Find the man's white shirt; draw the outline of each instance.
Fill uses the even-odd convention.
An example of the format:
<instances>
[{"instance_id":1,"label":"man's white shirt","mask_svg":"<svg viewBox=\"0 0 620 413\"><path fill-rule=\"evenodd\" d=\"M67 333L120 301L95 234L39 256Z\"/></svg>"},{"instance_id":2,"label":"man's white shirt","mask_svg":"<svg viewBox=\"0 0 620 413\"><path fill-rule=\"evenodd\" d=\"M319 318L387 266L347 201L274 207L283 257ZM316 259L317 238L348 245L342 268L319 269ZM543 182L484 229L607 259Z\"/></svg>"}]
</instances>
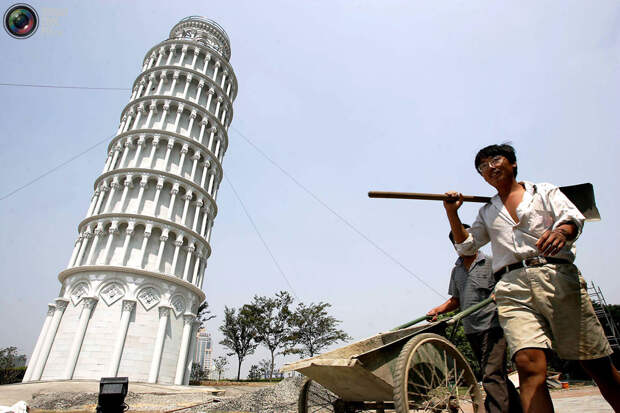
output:
<instances>
[{"instance_id":1,"label":"man's white shirt","mask_svg":"<svg viewBox=\"0 0 620 413\"><path fill-rule=\"evenodd\" d=\"M555 228L564 223L571 222L576 225L578 233L574 240L568 242L554 257L574 262L576 250L574 242L582 231L585 218L569 199L556 186L546 183L535 184L524 181L525 191L522 200L515 211L520 223L515 222L505 207L497 194L491 198L491 202L480 208L478 215L471 227L467 229L469 236L461 243L456 245L457 252L461 255L473 255L482 246L492 240L493 272L507 265L540 255L535 244L546 230Z\"/></svg>"}]
</instances>

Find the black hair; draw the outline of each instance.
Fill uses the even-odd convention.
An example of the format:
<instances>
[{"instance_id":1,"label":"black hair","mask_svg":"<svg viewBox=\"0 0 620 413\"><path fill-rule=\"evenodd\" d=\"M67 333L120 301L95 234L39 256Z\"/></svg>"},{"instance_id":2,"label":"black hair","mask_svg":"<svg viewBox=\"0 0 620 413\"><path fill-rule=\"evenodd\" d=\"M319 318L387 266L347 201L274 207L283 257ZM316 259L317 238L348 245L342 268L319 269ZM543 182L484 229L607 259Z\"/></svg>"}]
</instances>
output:
<instances>
[{"instance_id":1,"label":"black hair","mask_svg":"<svg viewBox=\"0 0 620 413\"><path fill-rule=\"evenodd\" d=\"M450 241L454 244L454 239L452 231L450 231L449 236ZM467 224L462 224L465 229L469 228L471 227Z\"/></svg>"},{"instance_id":2,"label":"black hair","mask_svg":"<svg viewBox=\"0 0 620 413\"><path fill-rule=\"evenodd\" d=\"M477 154L475 158L475 167L478 172L478 166L482 163L482 159L497 156L504 156L512 164L516 163L516 157L515 150L510 144L504 143L506 144L495 145L491 145L484 148L480 150ZM517 167L515 166L513 170L514 177L516 178L517 174Z\"/></svg>"}]
</instances>

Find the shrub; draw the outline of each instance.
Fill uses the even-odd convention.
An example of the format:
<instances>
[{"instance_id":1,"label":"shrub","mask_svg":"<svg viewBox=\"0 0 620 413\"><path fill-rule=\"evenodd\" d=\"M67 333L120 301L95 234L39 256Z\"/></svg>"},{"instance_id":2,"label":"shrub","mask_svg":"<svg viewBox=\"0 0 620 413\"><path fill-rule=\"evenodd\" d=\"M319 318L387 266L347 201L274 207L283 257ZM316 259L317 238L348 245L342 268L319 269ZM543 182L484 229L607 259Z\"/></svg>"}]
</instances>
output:
<instances>
[{"instance_id":1,"label":"shrub","mask_svg":"<svg viewBox=\"0 0 620 413\"><path fill-rule=\"evenodd\" d=\"M17 383L21 382L24 376L27 367L11 367L13 368L0 369L0 384L6 384Z\"/></svg>"}]
</instances>

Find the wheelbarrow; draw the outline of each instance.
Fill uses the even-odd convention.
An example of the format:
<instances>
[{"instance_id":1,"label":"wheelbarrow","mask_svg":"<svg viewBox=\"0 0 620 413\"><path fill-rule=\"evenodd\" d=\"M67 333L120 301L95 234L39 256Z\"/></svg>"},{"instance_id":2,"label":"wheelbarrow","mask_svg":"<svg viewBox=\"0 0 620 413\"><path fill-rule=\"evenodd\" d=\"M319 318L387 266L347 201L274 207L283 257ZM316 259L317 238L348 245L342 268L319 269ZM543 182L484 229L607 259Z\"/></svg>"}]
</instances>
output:
<instances>
[{"instance_id":1,"label":"wheelbarrow","mask_svg":"<svg viewBox=\"0 0 620 413\"><path fill-rule=\"evenodd\" d=\"M298 402L298 413L349 413L367 411L382 413L393 411L398 413L419 412L471 412L476 413L484 411L482 394L472 369L463 355L450 341L441 335L449 325L454 325L461 319L487 305L492 299L490 298L453 316L419 326L414 325L428 318L424 316L391 330L314 357L286 364L281 371L297 371L308 377L300 391Z\"/></svg>"}]
</instances>

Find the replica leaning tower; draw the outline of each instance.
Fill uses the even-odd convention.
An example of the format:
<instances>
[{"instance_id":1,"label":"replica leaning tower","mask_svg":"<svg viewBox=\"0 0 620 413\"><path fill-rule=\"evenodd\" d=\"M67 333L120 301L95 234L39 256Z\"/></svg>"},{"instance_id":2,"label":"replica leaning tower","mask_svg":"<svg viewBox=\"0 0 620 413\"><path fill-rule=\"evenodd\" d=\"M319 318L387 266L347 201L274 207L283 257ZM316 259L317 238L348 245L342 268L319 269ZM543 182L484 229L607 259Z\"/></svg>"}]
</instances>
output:
<instances>
[{"instance_id":1,"label":"replica leaning tower","mask_svg":"<svg viewBox=\"0 0 620 413\"><path fill-rule=\"evenodd\" d=\"M237 93L237 82L230 63L230 42L225 32L216 22L194 15L182 20L172 28L169 38L147 52L141 72L135 81L130 101L122 111L120 127L111 143L103 172L95 181L94 192L86 217L78 225L79 235L67 268L58 275L62 286L58 297L51 303L23 381L71 379L98 379L103 376L127 376L133 381L184 384L188 383L195 343L197 306L206 297L201 289L207 260L211 251L209 243L213 222L217 212L216 197L222 175L222 161L228 145L227 130L233 115L232 103Z\"/></svg>"}]
</instances>

